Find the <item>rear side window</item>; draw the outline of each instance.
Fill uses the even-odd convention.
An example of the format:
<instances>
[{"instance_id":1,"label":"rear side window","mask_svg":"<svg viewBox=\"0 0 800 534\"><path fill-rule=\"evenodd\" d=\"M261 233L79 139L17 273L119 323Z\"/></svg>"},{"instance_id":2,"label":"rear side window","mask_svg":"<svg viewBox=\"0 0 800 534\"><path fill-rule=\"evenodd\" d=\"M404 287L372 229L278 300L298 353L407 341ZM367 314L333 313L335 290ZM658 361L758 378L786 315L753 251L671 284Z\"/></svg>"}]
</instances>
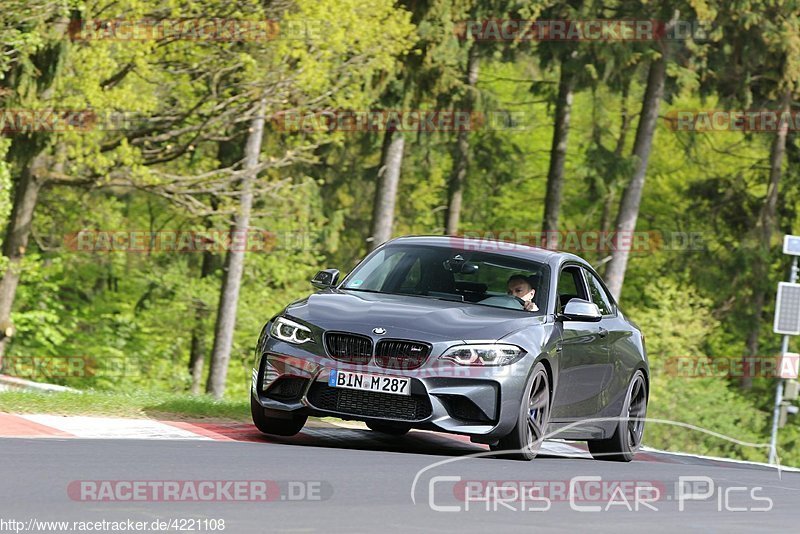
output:
<instances>
[{"instance_id":1,"label":"rear side window","mask_svg":"<svg viewBox=\"0 0 800 534\"><path fill-rule=\"evenodd\" d=\"M591 301L596 304L603 315L609 315L613 314L613 305L611 304L611 300L602 285L594 274L585 270L591 298Z\"/></svg>"},{"instance_id":2,"label":"rear side window","mask_svg":"<svg viewBox=\"0 0 800 534\"><path fill-rule=\"evenodd\" d=\"M559 276L558 285L558 308L560 313L567 302L573 298L578 298L588 300L582 280L581 269L575 266L568 266L563 268Z\"/></svg>"}]
</instances>

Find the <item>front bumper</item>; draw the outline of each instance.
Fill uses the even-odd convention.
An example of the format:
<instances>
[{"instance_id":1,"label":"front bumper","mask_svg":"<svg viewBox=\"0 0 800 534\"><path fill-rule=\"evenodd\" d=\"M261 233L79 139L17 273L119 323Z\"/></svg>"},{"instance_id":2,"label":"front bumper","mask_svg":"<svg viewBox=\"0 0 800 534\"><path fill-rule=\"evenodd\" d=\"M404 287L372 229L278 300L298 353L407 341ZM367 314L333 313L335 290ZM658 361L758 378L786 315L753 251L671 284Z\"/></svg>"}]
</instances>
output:
<instances>
[{"instance_id":1,"label":"front bumper","mask_svg":"<svg viewBox=\"0 0 800 534\"><path fill-rule=\"evenodd\" d=\"M514 427L518 419L520 404L528 372L532 367L532 354L511 365L499 367L462 366L438 358L442 351L434 351L423 366L417 369L399 371L377 366L374 362L364 365L355 365L316 355L300 347L269 338L265 344L257 368L253 368L252 395L271 417L287 417L293 415L330 416L352 420L397 422L418 428L469 435L480 441L490 442L508 434ZM331 370L343 370L382 375L407 377L411 379L411 396L331 387L327 383Z\"/></svg>"}]
</instances>

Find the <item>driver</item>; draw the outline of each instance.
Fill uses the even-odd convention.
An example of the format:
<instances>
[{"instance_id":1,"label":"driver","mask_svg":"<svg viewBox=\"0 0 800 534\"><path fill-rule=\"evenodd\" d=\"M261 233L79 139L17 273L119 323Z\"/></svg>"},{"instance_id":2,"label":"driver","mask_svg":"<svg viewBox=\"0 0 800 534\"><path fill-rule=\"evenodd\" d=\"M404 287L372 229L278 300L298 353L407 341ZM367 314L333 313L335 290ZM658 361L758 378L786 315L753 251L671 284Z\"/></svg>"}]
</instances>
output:
<instances>
[{"instance_id":1,"label":"driver","mask_svg":"<svg viewBox=\"0 0 800 534\"><path fill-rule=\"evenodd\" d=\"M538 311L538 308L533 301L535 290L526 276L519 274L515 274L510 277L507 282L507 295L516 297L524 301L524 309L528 311Z\"/></svg>"}]
</instances>

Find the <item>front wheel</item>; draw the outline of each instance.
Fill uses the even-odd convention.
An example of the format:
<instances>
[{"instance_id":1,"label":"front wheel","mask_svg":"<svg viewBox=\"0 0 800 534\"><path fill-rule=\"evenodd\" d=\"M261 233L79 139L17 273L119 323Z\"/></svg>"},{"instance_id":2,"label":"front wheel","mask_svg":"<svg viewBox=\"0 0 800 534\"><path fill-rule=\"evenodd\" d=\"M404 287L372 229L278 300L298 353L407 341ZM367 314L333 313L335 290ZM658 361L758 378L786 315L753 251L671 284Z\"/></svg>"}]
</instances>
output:
<instances>
[{"instance_id":1,"label":"front wheel","mask_svg":"<svg viewBox=\"0 0 800 534\"><path fill-rule=\"evenodd\" d=\"M251 394L251 412L253 423L262 433L266 434L284 436L292 436L297 434L303 427L307 420L307 415L299 416L295 415L288 419L283 419L271 417L266 417L264 409Z\"/></svg>"},{"instance_id":2,"label":"front wheel","mask_svg":"<svg viewBox=\"0 0 800 534\"><path fill-rule=\"evenodd\" d=\"M642 371L636 371L628 387L625 403L614 433L610 438L598 440L588 440L589 451L594 459L608 461L631 462L642 443L647 406L647 388L645 379Z\"/></svg>"},{"instance_id":3,"label":"front wheel","mask_svg":"<svg viewBox=\"0 0 800 534\"><path fill-rule=\"evenodd\" d=\"M535 457L543 442L550 415L550 388L548 375L543 364L539 362L535 366L527 383L516 426L510 434L500 439L496 445L491 445L490 449L496 451L504 451L501 457L519 460L531 460Z\"/></svg>"}]
</instances>

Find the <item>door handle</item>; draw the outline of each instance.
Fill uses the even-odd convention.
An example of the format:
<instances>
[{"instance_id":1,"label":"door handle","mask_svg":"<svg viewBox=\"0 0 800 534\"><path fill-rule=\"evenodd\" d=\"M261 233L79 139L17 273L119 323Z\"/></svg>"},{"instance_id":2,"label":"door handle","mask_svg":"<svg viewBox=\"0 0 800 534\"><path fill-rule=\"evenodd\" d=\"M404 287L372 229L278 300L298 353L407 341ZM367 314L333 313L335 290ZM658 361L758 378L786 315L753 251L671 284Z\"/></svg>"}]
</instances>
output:
<instances>
[{"instance_id":1,"label":"door handle","mask_svg":"<svg viewBox=\"0 0 800 534\"><path fill-rule=\"evenodd\" d=\"M602 338L606 337L608 335L609 331L601 327L598 332L599 336Z\"/></svg>"}]
</instances>

